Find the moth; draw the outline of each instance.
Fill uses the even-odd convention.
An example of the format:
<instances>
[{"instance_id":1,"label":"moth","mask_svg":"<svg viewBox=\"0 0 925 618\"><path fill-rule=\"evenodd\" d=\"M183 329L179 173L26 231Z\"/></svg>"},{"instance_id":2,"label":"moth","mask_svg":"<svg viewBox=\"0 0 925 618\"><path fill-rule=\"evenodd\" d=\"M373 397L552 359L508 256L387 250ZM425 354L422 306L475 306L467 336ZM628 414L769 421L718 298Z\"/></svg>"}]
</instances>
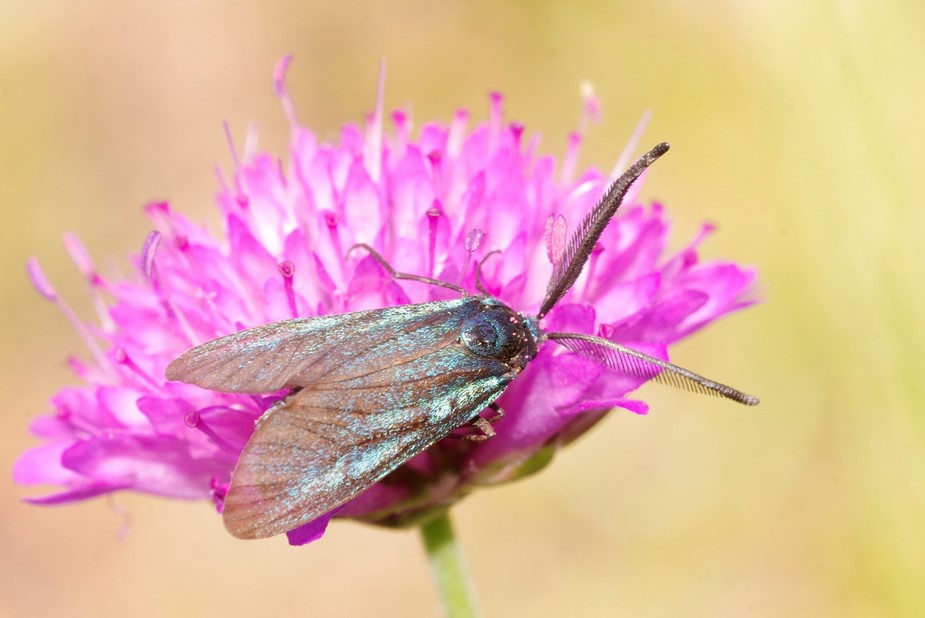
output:
<instances>
[{"instance_id":1,"label":"moth","mask_svg":"<svg viewBox=\"0 0 925 618\"><path fill-rule=\"evenodd\" d=\"M482 440L495 435L490 423L479 413L491 406L548 341L623 373L755 406L759 399L675 365L599 337L584 334L544 332L539 323L574 284L600 236L616 212L631 184L670 147L663 142L644 155L611 185L573 233L554 269L536 316L523 315L492 296L480 284L480 269L476 269L476 286L483 295L470 296L460 286L421 276L396 272L370 247L362 245L394 278L420 281L460 291L461 298L334 315L286 320L244 330L195 347L168 364L166 378L221 392L261 393L289 389L289 394L263 414L239 458L224 503L223 522L232 535L245 539L264 538L292 530L349 501L407 461L461 427L471 425L478 431L463 437Z\"/></svg>"}]
</instances>

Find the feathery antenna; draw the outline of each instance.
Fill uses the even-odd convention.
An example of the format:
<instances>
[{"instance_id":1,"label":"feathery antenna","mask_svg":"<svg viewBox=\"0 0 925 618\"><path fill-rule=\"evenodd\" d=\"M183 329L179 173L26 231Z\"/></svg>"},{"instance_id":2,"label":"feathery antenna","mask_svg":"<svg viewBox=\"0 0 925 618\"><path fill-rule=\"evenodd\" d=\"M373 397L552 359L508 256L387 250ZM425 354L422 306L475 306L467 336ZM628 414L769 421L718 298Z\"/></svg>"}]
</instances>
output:
<instances>
[{"instance_id":1,"label":"feathery antenna","mask_svg":"<svg viewBox=\"0 0 925 618\"><path fill-rule=\"evenodd\" d=\"M649 166L669 149L669 144L664 142L659 144L640 158L610 186L593 210L584 218L568 242L561 260L555 265L547 289L546 295L537 315L538 320L548 313L575 282L599 238L620 206L625 195L631 185Z\"/></svg>"},{"instance_id":2,"label":"feathery antenna","mask_svg":"<svg viewBox=\"0 0 925 618\"><path fill-rule=\"evenodd\" d=\"M613 369L630 375L655 381L688 391L727 398L742 404L751 406L759 404L758 398L704 377L681 367L600 337L574 333L547 333L546 338L553 340L570 350Z\"/></svg>"}]
</instances>

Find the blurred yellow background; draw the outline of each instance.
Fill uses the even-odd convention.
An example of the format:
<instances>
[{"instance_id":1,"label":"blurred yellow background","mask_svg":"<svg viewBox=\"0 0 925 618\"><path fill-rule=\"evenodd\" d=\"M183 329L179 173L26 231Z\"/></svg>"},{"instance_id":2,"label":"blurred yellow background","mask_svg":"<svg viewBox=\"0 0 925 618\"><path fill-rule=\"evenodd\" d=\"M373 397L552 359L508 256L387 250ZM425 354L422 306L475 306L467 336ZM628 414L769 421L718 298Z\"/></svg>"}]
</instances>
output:
<instances>
[{"instance_id":1,"label":"blurred yellow background","mask_svg":"<svg viewBox=\"0 0 925 618\"><path fill-rule=\"evenodd\" d=\"M723 321L672 350L676 361L763 397L756 410L649 385L642 392L653 408L648 418L617 412L535 478L475 495L455 509L455 520L488 616L925 616L925 419L922 393L925 303L925 184L925 11L921 3L803 2L426 2L354 3L294 2L28 3L0 1L0 163L3 429L0 433L0 616L158 616L169 615L428 616L439 611L417 535L336 522L321 543L293 550L281 539L244 544L226 534L210 506L128 494L60 508L37 508L18 502L29 491L12 485L9 470L18 454L36 442L25 429L59 387L73 382L63 359L84 348L63 317L29 288L22 264L36 254L60 291L85 316L91 311L82 283L60 243L62 231L76 231L105 273L123 271L149 229L140 206L164 198L192 218L215 223L213 164L230 165L221 122L227 119L240 145L251 121L260 129L262 147L285 158L288 127L271 85L272 67L284 53L296 55L288 80L302 121L325 139L372 108L378 59L388 59L387 108L410 105L416 121L447 118L459 106L484 119L489 89L506 92L508 115L543 133L543 151L560 155L580 112L579 83L591 79L603 104L603 121L590 132L581 163L609 169L645 108L655 113L642 145L670 139L673 151L653 170L644 195L664 201L676 221L674 247L681 247L705 219L720 226L704 253L758 265L765 304ZM123 511L132 521L122 539Z\"/></svg>"}]
</instances>

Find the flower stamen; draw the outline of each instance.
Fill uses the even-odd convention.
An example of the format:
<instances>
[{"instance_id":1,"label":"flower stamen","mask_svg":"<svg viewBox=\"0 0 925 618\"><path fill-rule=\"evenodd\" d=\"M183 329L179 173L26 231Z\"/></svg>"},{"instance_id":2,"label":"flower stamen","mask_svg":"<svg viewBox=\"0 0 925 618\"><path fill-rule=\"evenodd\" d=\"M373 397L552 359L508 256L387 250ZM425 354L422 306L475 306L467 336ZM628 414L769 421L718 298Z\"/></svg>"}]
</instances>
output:
<instances>
[{"instance_id":1,"label":"flower stamen","mask_svg":"<svg viewBox=\"0 0 925 618\"><path fill-rule=\"evenodd\" d=\"M239 171L241 167L241 163L231 130L228 121L223 121L223 129L225 133L227 143L232 158L235 171Z\"/></svg>"},{"instance_id":2,"label":"flower stamen","mask_svg":"<svg viewBox=\"0 0 925 618\"><path fill-rule=\"evenodd\" d=\"M488 152L490 161L491 156L495 153L499 145L504 117L504 94L494 91L489 94L490 101L489 122L489 148Z\"/></svg>"},{"instance_id":3,"label":"flower stamen","mask_svg":"<svg viewBox=\"0 0 925 618\"><path fill-rule=\"evenodd\" d=\"M392 117L394 129L394 133L392 143L394 150L394 154L397 160L401 160L405 156L410 130L410 125L406 112L399 110L392 112Z\"/></svg>"},{"instance_id":4,"label":"flower stamen","mask_svg":"<svg viewBox=\"0 0 925 618\"><path fill-rule=\"evenodd\" d=\"M438 150L432 150L427 154L427 158L431 165L431 174L434 192L438 199L445 199L445 184L443 178L442 153Z\"/></svg>"},{"instance_id":5,"label":"flower stamen","mask_svg":"<svg viewBox=\"0 0 925 618\"><path fill-rule=\"evenodd\" d=\"M341 240L339 226L340 222L340 218L336 212L329 210L324 210L321 214L329 233L329 237L338 271L335 276L342 277L346 271L345 254Z\"/></svg>"},{"instance_id":6,"label":"flower stamen","mask_svg":"<svg viewBox=\"0 0 925 618\"><path fill-rule=\"evenodd\" d=\"M447 153L451 159L457 158L460 154L465 141L469 115L468 110L460 109L455 112L449 128L446 149Z\"/></svg>"},{"instance_id":7,"label":"flower stamen","mask_svg":"<svg viewBox=\"0 0 925 618\"><path fill-rule=\"evenodd\" d=\"M473 260L473 254L478 249L481 244L482 240L486 235L484 231L478 228L473 228L467 235L464 241L464 248L467 255L463 267L460 272L460 277L459 284L462 286L464 279Z\"/></svg>"},{"instance_id":8,"label":"flower stamen","mask_svg":"<svg viewBox=\"0 0 925 618\"><path fill-rule=\"evenodd\" d=\"M380 62L375 109L371 121L364 151L364 163L370 177L376 184L380 184L383 153L383 118L386 71L385 59Z\"/></svg>"},{"instance_id":9,"label":"flower stamen","mask_svg":"<svg viewBox=\"0 0 925 618\"><path fill-rule=\"evenodd\" d=\"M649 123L652 115L651 110L646 110L641 117L627 143L617 160L609 176L610 180L614 180L620 176L625 168L630 164L633 154L636 150L643 134Z\"/></svg>"},{"instance_id":10,"label":"flower stamen","mask_svg":"<svg viewBox=\"0 0 925 618\"><path fill-rule=\"evenodd\" d=\"M512 138L515 153L520 153L522 143L522 139L525 128L523 124L518 122L510 122L509 128Z\"/></svg>"},{"instance_id":11,"label":"flower stamen","mask_svg":"<svg viewBox=\"0 0 925 618\"><path fill-rule=\"evenodd\" d=\"M435 277L435 260L437 232L440 217L444 214L439 200L434 200L433 205L426 213L428 218L428 263L427 261L428 277Z\"/></svg>"},{"instance_id":12,"label":"flower stamen","mask_svg":"<svg viewBox=\"0 0 925 618\"><path fill-rule=\"evenodd\" d=\"M118 347L113 350L112 355L115 362L128 368L132 374L136 376L156 390L161 390L162 386L140 367L139 367L122 347Z\"/></svg>"},{"instance_id":13,"label":"flower stamen","mask_svg":"<svg viewBox=\"0 0 925 618\"><path fill-rule=\"evenodd\" d=\"M70 307L57 293L46 277L36 258L32 257L27 260L27 273L34 287L43 297L57 305L60 310L78 333L95 360L99 368L110 378L114 378L113 367L87 327Z\"/></svg>"},{"instance_id":14,"label":"flower stamen","mask_svg":"<svg viewBox=\"0 0 925 618\"><path fill-rule=\"evenodd\" d=\"M146 236L142 250L142 271L151 283L152 289L157 296L169 319L175 322L191 344L199 340L194 331L183 315L167 297L163 290L155 264L155 260L161 241L161 234L157 231L152 231Z\"/></svg>"},{"instance_id":15,"label":"flower stamen","mask_svg":"<svg viewBox=\"0 0 925 618\"><path fill-rule=\"evenodd\" d=\"M295 109L288 90L285 79L287 70L292 60L292 55L286 55L277 64L274 69L274 85L276 92L279 97L286 116L290 124L294 129L298 124Z\"/></svg>"},{"instance_id":16,"label":"flower stamen","mask_svg":"<svg viewBox=\"0 0 925 618\"><path fill-rule=\"evenodd\" d=\"M295 270L294 264L290 260L285 260L279 264L279 270L283 278L285 292L288 304L293 318L299 317L299 313L297 308L296 299L293 287L293 282Z\"/></svg>"},{"instance_id":17,"label":"flower stamen","mask_svg":"<svg viewBox=\"0 0 925 618\"><path fill-rule=\"evenodd\" d=\"M241 450L233 446L215 432L202 417L210 411L221 409L218 407L210 407L199 410L194 410L187 413L184 417L184 422L188 427L199 430L205 435L217 446L222 450L236 454Z\"/></svg>"},{"instance_id":18,"label":"flower stamen","mask_svg":"<svg viewBox=\"0 0 925 618\"><path fill-rule=\"evenodd\" d=\"M573 132L569 134L566 153L563 159L562 168L560 179L561 184L565 186L570 185L573 179L575 167L577 164L580 149L583 139L581 134L577 132Z\"/></svg>"}]
</instances>

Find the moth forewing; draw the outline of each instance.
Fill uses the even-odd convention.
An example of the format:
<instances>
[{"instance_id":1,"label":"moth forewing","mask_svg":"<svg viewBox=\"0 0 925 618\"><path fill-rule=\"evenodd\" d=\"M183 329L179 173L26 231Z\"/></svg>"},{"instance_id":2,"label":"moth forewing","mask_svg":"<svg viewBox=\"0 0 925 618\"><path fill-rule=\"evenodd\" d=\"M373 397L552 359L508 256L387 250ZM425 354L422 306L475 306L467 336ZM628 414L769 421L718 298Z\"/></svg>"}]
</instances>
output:
<instances>
[{"instance_id":1,"label":"moth forewing","mask_svg":"<svg viewBox=\"0 0 925 618\"><path fill-rule=\"evenodd\" d=\"M331 373L350 369L357 358L372 356L370 361L382 363L389 353L387 348L399 339L415 338L425 345L452 332L478 303L471 297L454 300L405 305L381 309L280 321L255 327L216 339L193 348L169 364L165 372L168 379L189 383L211 390L223 392L265 393L287 388L301 387L323 379Z\"/></svg>"}]
</instances>

